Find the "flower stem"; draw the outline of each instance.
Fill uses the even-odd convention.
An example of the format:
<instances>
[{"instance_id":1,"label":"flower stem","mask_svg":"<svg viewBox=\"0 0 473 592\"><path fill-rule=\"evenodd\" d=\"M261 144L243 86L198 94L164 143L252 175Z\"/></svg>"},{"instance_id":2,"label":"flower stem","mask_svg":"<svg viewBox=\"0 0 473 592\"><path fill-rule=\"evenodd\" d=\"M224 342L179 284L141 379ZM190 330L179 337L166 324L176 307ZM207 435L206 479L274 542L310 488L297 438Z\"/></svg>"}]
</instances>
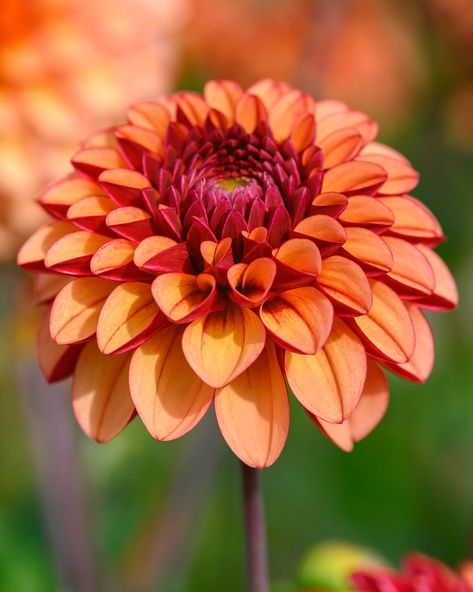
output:
<instances>
[{"instance_id":1,"label":"flower stem","mask_svg":"<svg viewBox=\"0 0 473 592\"><path fill-rule=\"evenodd\" d=\"M247 562L249 589L250 592L268 592L269 587L268 578L267 549L264 510L259 469L252 468L241 462L242 471L243 491L243 498L245 518L247 553Z\"/></svg>"}]
</instances>

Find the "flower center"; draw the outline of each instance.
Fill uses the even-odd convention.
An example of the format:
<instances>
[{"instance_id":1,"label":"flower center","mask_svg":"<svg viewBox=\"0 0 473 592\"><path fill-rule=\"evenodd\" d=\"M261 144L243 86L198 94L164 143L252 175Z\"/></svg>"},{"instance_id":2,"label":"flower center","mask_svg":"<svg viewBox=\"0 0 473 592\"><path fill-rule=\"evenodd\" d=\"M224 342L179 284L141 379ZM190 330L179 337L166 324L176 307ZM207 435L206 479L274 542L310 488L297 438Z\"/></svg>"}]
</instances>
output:
<instances>
[{"instance_id":1,"label":"flower center","mask_svg":"<svg viewBox=\"0 0 473 592\"><path fill-rule=\"evenodd\" d=\"M234 189L238 187L244 187L248 185L251 181L250 179L246 178L236 178L228 177L219 180L215 185L219 188L224 189L228 191L233 192Z\"/></svg>"}]
</instances>

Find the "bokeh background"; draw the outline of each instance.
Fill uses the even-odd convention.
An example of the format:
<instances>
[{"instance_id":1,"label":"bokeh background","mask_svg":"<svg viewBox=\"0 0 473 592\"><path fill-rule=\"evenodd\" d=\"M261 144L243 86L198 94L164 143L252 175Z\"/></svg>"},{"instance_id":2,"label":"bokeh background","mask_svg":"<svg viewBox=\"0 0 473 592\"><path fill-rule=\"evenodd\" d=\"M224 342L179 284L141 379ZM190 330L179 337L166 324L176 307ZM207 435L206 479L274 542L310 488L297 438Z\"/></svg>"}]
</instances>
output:
<instances>
[{"instance_id":1,"label":"bokeh background","mask_svg":"<svg viewBox=\"0 0 473 592\"><path fill-rule=\"evenodd\" d=\"M129 103L182 88L199 90L209 77L232 78L245 85L265 76L288 81L317 96L343 99L380 121L382 139L407 155L422 176L415 194L436 213L449 240L438 249L453 271L460 287L461 303L456 312L431 318L437 345L436 367L426 385L414 385L390 376L392 399L388 414L379 427L350 454L343 453L321 435L294 403L288 444L276 465L264 471L271 571L277 589L290 590L303 555L313 544L332 538L373 547L395 564L407 550L418 549L455 565L471 552L473 505L473 0L130 0L3 0L0 21L0 260L0 590L7 592L95 591L240 592L245 587L244 550L238 462L220 440L212 417L179 442L157 444L137 421L106 447L87 441L73 421L67 385L46 387L34 360L35 322L28 279L14 268L13 257L22 238L41 221L41 214L32 201L45 183L65 171L75 145L87 130L114 124Z\"/></svg>"}]
</instances>

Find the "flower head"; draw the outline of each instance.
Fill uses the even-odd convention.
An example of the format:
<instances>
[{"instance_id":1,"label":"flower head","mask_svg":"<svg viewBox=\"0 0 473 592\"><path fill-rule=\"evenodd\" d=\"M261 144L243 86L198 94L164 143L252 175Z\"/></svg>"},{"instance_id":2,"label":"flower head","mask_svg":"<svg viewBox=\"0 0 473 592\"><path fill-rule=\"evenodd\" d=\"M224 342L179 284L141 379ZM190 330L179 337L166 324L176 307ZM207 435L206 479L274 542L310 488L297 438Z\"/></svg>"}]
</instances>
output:
<instances>
[{"instance_id":1,"label":"flower head","mask_svg":"<svg viewBox=\"0 0 473 592\"><path fill-rule=\"evenodd\" d=\"M418 553L413 553L405 558L402 571L398 573L387 569L381 569L361 571L352 575L352 584L357 592L383 592L387 590L394 592L468 592L472 590L467 578L461 573L456 573L440 562L431 558Z\"/></svg>"},{"instance_id":2,"label":"flower head","mask_svg":"<svg viewBox=\"0 0 473 592\"><path fill-rule=\"evenodd\" d=\"M374 141L378 126L368 117L336 101L318 101L286 85L263 79L245 91L229 81L208 82L203 95L183 93L130 107L126 124L89 136L72 159L75 172L46 189L39 203L56 219L30 238L17 256L20 266L38 272L38 300L50 304L40 335L39 359L48 380L56 380L74 372L73 401L76 417L88 436L106 442L126 426L136 411L151 434L160 441L178 438L197 424L213 402L220 428L227 443L242 460L255 467L269 466L280 454L288 432L289 410L286 383L320 429L346 450L376 426L387 406L388 386L380 364L410 380L424 381L433 367L433 338L421 309L448 309L456 306L456 289L447 267L430 248L444 239L439 224L426 207L407 193L417 185L417 174L402 155Z\"/></svg>"}]
</instances>

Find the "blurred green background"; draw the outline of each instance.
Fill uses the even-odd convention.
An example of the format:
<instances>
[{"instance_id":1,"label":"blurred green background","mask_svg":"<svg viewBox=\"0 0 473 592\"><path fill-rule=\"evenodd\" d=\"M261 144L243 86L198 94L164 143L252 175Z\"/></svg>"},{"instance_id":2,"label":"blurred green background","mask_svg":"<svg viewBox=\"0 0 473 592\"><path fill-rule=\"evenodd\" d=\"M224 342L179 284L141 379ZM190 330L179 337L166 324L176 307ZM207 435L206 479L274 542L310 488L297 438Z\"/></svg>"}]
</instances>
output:
<instances>
[{"instance_id":1,"label":"blurred green background","mask_svg":"<svg viewBox=\"0 0 473 592\"><path fill-rule=\"evenodd\" d=\"M399 114L395 97L380 109L381 139L406 154L422 177L415 195L433 209L449 240L438 249L457 279L462 302L454 313L430 315L436 341L436 365L426 385L411 384L390 375L391 403L386 417L374 432L349 455L340 451L317 431L294 400L292 406L291 427L286 447L277 463L263 473L272 579L291 582L305 550L321 540L338 539L363 544L380 552L397 564L404 552L415 549L455 564L466 557L473 526L473 198L473 144L470 132L473 108L463 110L453 98L469 84L472 69L462 35L425 2L416 13L415 51L423 65L423 87ZM179 442L156 444L137 420L115 440L103 447L86 440L73 421L67 384L57 389L44 386L36 371L25 319L17 310L23 275L6 262L1 271L0 415L0 590L5 592L159 590L165 592L195 592L217 590L240 592L245 588L244 554L239 465L218 435L213 417ZM181 52L174 86L199 89L207 75L235 77L243 82L254 74L240 68L232 74L232 63L209 63L206 53L198 54L195 42L186 45L186 29L180 35ZM318 85L319 57L310 65L310 55L303 53L304 68L290 78L305 88L327 94ZM257 46L258 36L241 21L230 36L244 36ZM407 4L379 2L395 10L400 24L410 12ZM259 19L271 19L272 4L262 1L257 8ZM198 2L200 12L191 15L205 32L204 2ZM323 26L306 33L309 41L323 35ZM399 41L392 51L403 53L407 47ZM272 39L274 51L285 38ZM301 15L309 3L299 1ZM246 52L254 47L247 41Z\"/></svg>"}]
</instances>

